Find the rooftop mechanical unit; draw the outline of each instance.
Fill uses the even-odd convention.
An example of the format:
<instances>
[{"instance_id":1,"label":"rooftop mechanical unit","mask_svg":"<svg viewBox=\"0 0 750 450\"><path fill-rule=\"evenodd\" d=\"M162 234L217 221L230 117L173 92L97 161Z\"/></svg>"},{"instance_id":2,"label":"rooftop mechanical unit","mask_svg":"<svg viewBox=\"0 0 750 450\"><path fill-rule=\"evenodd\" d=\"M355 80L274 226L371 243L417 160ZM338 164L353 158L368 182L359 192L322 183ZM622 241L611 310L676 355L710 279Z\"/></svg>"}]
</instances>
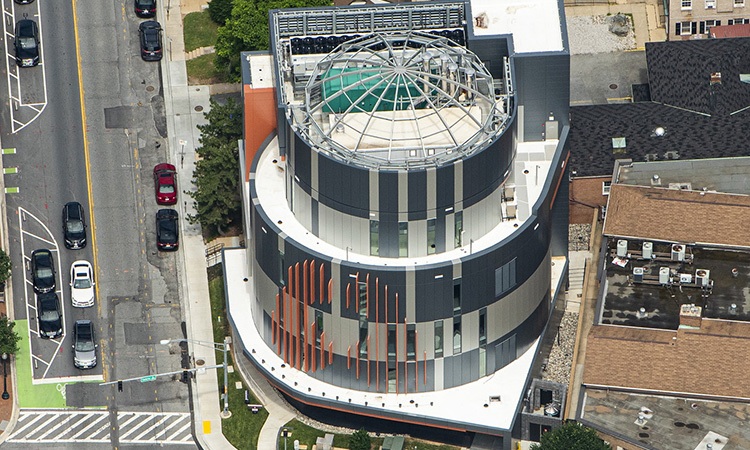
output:
<instances>
[{"instance_id":1,"label":"rooftop mechanical unit","mask_svg":"<svg viewBox=\"0 0 750 450\"><path fill-rule=\"evenodd\" d=\"M627 257L628 253L628 241L626 240L618 240L617 243L617 256L623 258Z\"/></svg>"},{"instance_id":2,"label":"rooftop mechanical unit","mask_svg":"<svg viewBox=\"0 0 750 450\"><path fill-rule=\"evenodd\" d=\"M710 270L706 269L697 269L695 273L695 280L696 284L702 287L707 287L709 284L709 280Z\"/></svg>"},{"instance_id":3,"label":"rooftop mechanical unit","mask_svg":"<svg viewBox=\"0 0 750 450\"><path fill-rule=\"evenodd\" d=\"M671 254L671 260L673 261L680 262L684 261L685 257L685 246L681 244L674 244L672 245Z\"/></svg>"},{"instance_id":4,"label":"rooftop mechanical unit","mask_svg":"<svg viewBox=\"0 0 750 450\"><path fill-rule=\"evenodd\" d=\"M633 270L633 276L634 282L638 283L643 282L644 271L644 267L634 267Z\"/></svg>"},{"instance_id":5,"label":"rooftop mechanical unit","mask_svg":"<svg viewBox=\"0 0 750 450\"><path fill-rule=\"evenodd\" d=\"M670 271L669 267L660 267L659 272L659 283L663 285L668 285L670 282Z\"/></svg>"},{"instance_id":6,"label":"rooftop mechanical unit","mask_svg":"<svg viewBox=\"0 0 750 450\"><path fill-rule=\"evenodd\" d=\"M643 242L642 247L642 255L643 259L652 259L653 257L653 243L651 242Z\"/></svg>"}]
</instances>

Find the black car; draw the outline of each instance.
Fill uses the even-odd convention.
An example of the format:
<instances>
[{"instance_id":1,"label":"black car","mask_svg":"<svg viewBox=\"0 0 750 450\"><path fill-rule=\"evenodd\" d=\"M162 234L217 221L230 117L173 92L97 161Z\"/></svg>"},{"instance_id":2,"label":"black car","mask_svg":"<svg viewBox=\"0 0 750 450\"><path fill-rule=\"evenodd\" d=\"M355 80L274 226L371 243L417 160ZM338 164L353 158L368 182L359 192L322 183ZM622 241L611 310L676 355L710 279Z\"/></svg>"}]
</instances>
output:
<instances>
[{"instance_id":1,"label":"black car","mask_svg":"<svg viewBox=\"0 0 750 450\"><path fill-rule=\"evenodd\" d=\"M144 18L150 18L155 17L156 13L156 0L135 0L134 3L135 14L139 17Z\"/></svg>"},{"instance_id":2,"label":"black car","mask_svg":"<svg viewBox=\"0 0 750 450\"><path fill-rule=\"evenodd\" d=\"M159 250L169 250L173 251L178 249L179 242L178 229L178 212L172 209L162 209L157 211L156 222L157 246Z\"/></svg>"},{"instance_id":3,"label":"black car","mask_svg":"<svg viewBox=\"0 0 750 450\"><path fill-rule=\"evenodd\" d=\"M20 4L29 4L33 2L35 0L15 0L15 3Z\"/></svg>"},{"instance_id":4,"label":"black car","mask_svg":"<svg viewBox=\"0 0 750 450\"><path fill-rule=\"evenodd\" d=\"M79 202L69 202L63 206L62 218L65 246L69 249L81 249L85 247L87 242L86 237L86 227L83 208Z\"/></svg>"},{"instance_id":5,"label":"black car","mask_svg":"<svg viewBox=\"0 0 750 450\"><path fill-rule=\"evenodd\" d=\"M35 292L40 293L45 293L54 291L56 285L54 264L51 251L47 249L39 249L32 252L31 259L31 267L33 287Z\"/></svg>"},{"instance_id":6,"label":"black car","mask_svg":"<svg viewBox=\"0 0 750 450\"><path fill-rule=\"evenodd\" d=\"M74 342L73 347L74 351L73 355L75 368L86 369L94 368L97 364L96 348L98 347L95 340L95 336L93 324L90 320L77 320L74 325Z\"/></svg>"},{"instance_id":7,"label":"black car","mask_svg":"<svg viewBox=\"0 0 750 450\"><path fill-rule=\"evenodd\" d=\"M54 338L62 336L63 332L62 325L62 312L59 299L54 292L48 292L37 295L37 309L39 329L39 335L43 338Z\"/></svg>"},{"instance_id":8,"label":"black car","mask_svg":"<svg viewBox=\"0 0 750 450\"><path fill-rule=\"evenodd\" d=\"M159 23L155 21L146 21L141 23L139 27L141 54L142 59L146 61L160 61L162 58L162 29Z\"/></svg>"},{"instance_id":9,"label":"black car","mask_svg":"<svg viewBox=\"0 0 750 450\"><path fill-rule=\"evenodd\" d=\"M39 32L37 24L34 20L24 19L16 22L15 33L15 53L17 65L21 67L32 67L38 65L40 57Z\"/></svg>"}]
</instances>

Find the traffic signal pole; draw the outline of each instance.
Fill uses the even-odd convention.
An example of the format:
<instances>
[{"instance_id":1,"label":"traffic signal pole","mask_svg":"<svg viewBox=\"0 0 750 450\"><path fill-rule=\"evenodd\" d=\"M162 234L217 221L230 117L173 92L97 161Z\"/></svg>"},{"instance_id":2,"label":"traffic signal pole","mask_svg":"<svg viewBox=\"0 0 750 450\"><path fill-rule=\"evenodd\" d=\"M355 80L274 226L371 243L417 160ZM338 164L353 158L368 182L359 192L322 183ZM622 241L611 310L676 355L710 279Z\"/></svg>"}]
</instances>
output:
<instances>
[{"instance_id":1,"label":"traffic signal pole","mask_svg":"<svg viewBox=\"0 0 750 450\"><path fill-rule=\"evenodd\" d=\"M111 385L125 382L129 382L138 381L142 383L146 382L155 381L157 377L172 376L172 375L181 374L185 372L196 372L200 370L211 369L223 368L225 365L211 365L213 366L197 367L198 368L183 369L176 371L147 375L142 377L136 377L99 383L100 386Z\"/></svg>"}]
</instances>

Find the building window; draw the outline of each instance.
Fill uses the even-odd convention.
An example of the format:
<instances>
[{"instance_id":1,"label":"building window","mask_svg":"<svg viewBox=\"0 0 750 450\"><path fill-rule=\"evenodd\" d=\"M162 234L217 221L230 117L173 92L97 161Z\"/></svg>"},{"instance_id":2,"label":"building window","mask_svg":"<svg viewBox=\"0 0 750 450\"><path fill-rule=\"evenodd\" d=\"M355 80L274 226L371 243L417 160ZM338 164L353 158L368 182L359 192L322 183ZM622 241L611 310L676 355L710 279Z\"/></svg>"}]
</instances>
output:
<instances>
[{"instance_id":1,"label":"building window","mask_svg":"<svg viewBox=\"0 0 750 450\"><path fill-rule=\"evenodd\" d=\"M388 342L388 355L389 359L394 360L396 357L396 343L397 339L396 330L396 324L388 324L387 338Z\"/></svg>"},{"instance_id":2,"label":"building window","mask_svg":"<svg viewBox=\"0 0 750 450\"><path fill-rule=\"evenodd\" d=\"M700 21L699 24L699 34L706 34L710 32L710 28L716 26L720 26L722 21L718 20L707 20L705 21Z\"/></svg>"},{"instance_id":3,"label":"building window","mask_svg":"<svg viewBox=\"0 0 750 450\"><path fill-rule=\"evenodd\" d=\"M464 228L463 227L463 212L459 211L454 214L454 223L455 247L457 248L462 246Z\"/></svg>"},{"instance_id":4,"label":"building window","mask_svg":"<svg viewBox=\"0 0 750 450\"><path fill-rule=\"evenodd\" d=\"M427 219L427 254L432 254L436 253L436 219Z\"/></svg>"},{"instance_id":5,"label":"building window","mask_svg":"<svg viewBox=\"0 0 750 450\"><path fill-rule=\"evenodd\" d=\"M708 9L715 9L716 5L716 4L715 0L705 0L705 8Z\"/></svg>"},{"instance_id":6,"label":"building window","mask_svg":"<svg viewBox=\"0 0 750 450\"><path fill-rule=\"evenodd\" d=\"M697 30L695 26L694 27L695 22L684 21L686 22L678 22L675 24L676 28L675 33L677 35L687 35L696 34Z\"/></svg>"},{"instance_id":7,"label":"building window","mask_svg":"<svg viewBox=\"0 0 750 450\"><path fill-rule=\"evenodd\" d=\"M746 24L750 23L750 19L745 19L740 18L736 19L729 19L728 21L728 25Z\"/></svg>"},{"instance_id":8,"label":"building window","mask_svg":"<svg viewBox=\"0 0 750 450\"><path fill-rule=\"evenodd\" d=\"M398 231L399 253L399 257L404 257L408 256L408 222L398 222Z\"/></svg>"},{"instance_id":9,"label":"building window","mask_svg":"<svg viewBox=\"0 0 750 450\"><path fill-rule=\"evenodd\" d=\"M744 7L745 5L745 0L734 0L734 7ZM744 22L742 23L746 23L748 22Z\"/></svg>"},{"instance_id":10,"label":"building window","mask_svg":"<svg viewBox=\"0 0 750 450\"><path fill-rule=\"evenodd\" d=\"M388 371L388 393L392 393L396 392L396 382L397 384L396 375L396 369L391 367Z\"/></svg>"},{"instance_id":11,"label":"building window","mask_svg":"<svg viewBox=\"0 0 750 450\"><path fill-rule=\"evenodd\" d=\"M681 9L684 10L688 10L692 9L692 0L682 0L681 3Z\"/></svg>"},{"instance_id":12,"label":"building window","mask_svg":"<svg viewBox=\"0 0 750 450\"><path fill-rule=\"evenodd\" d=\"M454 315L461 313L461 302L462 298L461 287L461 279L454 279L453 296L453 309Z\"/></svg>"},{"instance_id":13,"label":"building window","mask_svg":"<svg viewBox=\"0 0 750 450\"><path fill-rule=\"evenodd\" d=\"M374 220L370 220L370 254L373 256L379 256L379 221Z\"/></svg>"},{"instance_id":14,"label":"building window","mask_svg":"<svg viewBox=\"0 0 750 450\"><path fill-rule=\"evenodd\" d=\"M515 258L495 270L495 295L498 297L512 288L516 285L516 258Z\"/></svg>"},{"instance_id":15,"label":"building window","mask_svg":"<svg viewBox=\"0 0 750 450\"><path fill-rule=\"evenodd\" d=\"M434 323L434 338L435 354L435 358L443 357L443 321L439 320Z\"/></svg>"},{"instance_id":16,"label":"building window","mask_svg":"<svg viewBox=\"0 0 750 450\"><path fill-rule=\"evenodd\" d=\"M602 195L607 196L611 193L610 192L612 182L610 181L606 181L602 182Z\"/></svg>"},{"instance_id":17,"label":"building window","mask_svg":"<svg viewBox=\"0 0 750 450\"><path fill-rule=\"evenodd\" d=\"M461 316L457 317L454 317L453 322L453 354L455 355L461 353Z\"/></svg>"},{"instance_id":18,"label":"building window","mask_svg":"<svg viewBox=\"0 0 750 450\"><path fill-rule=\"evenodd\" d=\"M320 345L321 336L323 331L323 315L322 311L315 310L315 340L316 344Z\"/></svg>"},{"instance_id":19,"label":"building window","mask_svg":"<svg viewBox=\"0 0 750 450\"><path fill-rule=\"evenodd\" d=\"M359 311L359 341L360 357L363 358L367 356L368 319L367 314L367 284L364 282L359 282L358 285Z\"/></svg>"},{"instance_id":20,"label":"building window","mask_svg":"<svg viewBox=\"0 0 750 450\"><path fill-rule=\"evenodd\" d=\"M285 273L285 260L284 256L285 256L283 251L279 251L279 271L278 278L280 286L284 286L286 285L284 277Z\"/></svg>"},{"instance_id":21,"label":"building window","mask_svg":"<svg viewBox=\"0 0 750 450\"><path fill-rule=\"evenodd\" d=\"M406 345L407 355L407 359L412 361L416 360L416 337L415 324L408 324L407 327Z\"/></svg>"},{"instance_id":22,"label":"building window","mask_svg":"<svg viewBox=\"0 0 750 450\"><path fill-rule=\"evenodd\" d=\"M486 346L487 341L486 328L486 309L482 309L479 313L479 346L481 347Z\"/></svg>"},{"instance_id":23,"label":"building window","mask_svg":"<svg viewBox=\"0 0 750 450\"><path fill-rule=\"evenodd\" d=\"M486 376L486 365L487 367L486 358L486 349L485 347L481 347L480 349L479 347L479 376L482 377Z\"/></svg>"}]
</instances>

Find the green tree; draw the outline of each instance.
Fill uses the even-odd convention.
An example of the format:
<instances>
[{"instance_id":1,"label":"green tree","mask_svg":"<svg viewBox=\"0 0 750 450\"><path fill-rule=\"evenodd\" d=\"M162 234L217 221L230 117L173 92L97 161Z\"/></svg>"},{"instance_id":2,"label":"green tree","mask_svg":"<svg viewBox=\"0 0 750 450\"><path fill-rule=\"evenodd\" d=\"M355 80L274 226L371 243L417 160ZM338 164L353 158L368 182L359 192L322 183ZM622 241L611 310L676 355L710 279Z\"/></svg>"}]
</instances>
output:
<instances>
[{"instance_id":1,"label":"green tree","mask_svg":"<svg viewBox=\"0 0 750 450\"><path fill-rule=\"evenodd\" d=\"M200 142L201 147L195 150L200 157L193 174L193 180L197 190L188 193L195 202L196 214L188 217L191 222L199 222L208 233L219 231L241 217L241 205L239 193L239 152L238 141L242 136L242 112L241 105L230 98L224 105L212 100L210 102L210 110L203 116L208 120L207 124L197 126L201 132Z\"/></svg>"},{"instance_id":2,"label":"green tree","mask_svg":"<svg viewBox=\"0 0 750 450\"><path fill-rule=\"evenodd\" d=\"M12 267L10 258L5 251L0 249L0 286L4 286L5 282L10 278L11 274Z\"/></svg>"},{"instance_id":3,"label":"green tree","mask_svg":"<svg viewBox=\"0 0 750 450\"><path fill-rule=\"evenodd\" d=\"M228 75L237 82L240 78L240 51L267 50L269 46L269 11L275 9L306 7L328 6L332 5L331 0L234 0L230 18L226 20L225 25L219 28L215 47L216 51L216 67L228 67Z\"/></svg>"},{"instance_id":4,"label":"green tree","mask_svg":"<svg viewBox=\"0 0 750 450\"><path fill-rule=\"evenodd\" d=\"M366 430L362 428L355 432L350 436L349 443L349 450L371 450L371 439L369 435Z\"/></svg>"},{"instance_id":5,"label":"green tree","mask_svg":"<svg viewBox=\"0 0 750 450\"><path fill-rule=\"evenodd\" d=\"M566 423L561 427L543 434L539 444L531 444L531 450L568 450L572 449L581 450L611 450L611 446L603 441L594 430L572 421Z\"/></svg>"},{"instance_id":6,"label":"green tree","mask_svg":"<svg viewBox=\"0 0 750 450\"><path fill-rule=\"evenodd\" d=\"M208 4L208 10L210 18L216 23L220 25L224 25L229 17L230 17L233 5L233 0L211 0Z\"/></svg>"},{"instance_id":7,"label":"green tree","mask_svg":"<svg viewBox=\"0 0 750 450\"><path fill-rule=\"evenodd\" d=\"M7 316L3 314L0 317L0 354L3 353L10 355L16 354L19 350L18 343L21 338L14 329L15 322L9 320Z\"/></svg>"}]
</instances>

